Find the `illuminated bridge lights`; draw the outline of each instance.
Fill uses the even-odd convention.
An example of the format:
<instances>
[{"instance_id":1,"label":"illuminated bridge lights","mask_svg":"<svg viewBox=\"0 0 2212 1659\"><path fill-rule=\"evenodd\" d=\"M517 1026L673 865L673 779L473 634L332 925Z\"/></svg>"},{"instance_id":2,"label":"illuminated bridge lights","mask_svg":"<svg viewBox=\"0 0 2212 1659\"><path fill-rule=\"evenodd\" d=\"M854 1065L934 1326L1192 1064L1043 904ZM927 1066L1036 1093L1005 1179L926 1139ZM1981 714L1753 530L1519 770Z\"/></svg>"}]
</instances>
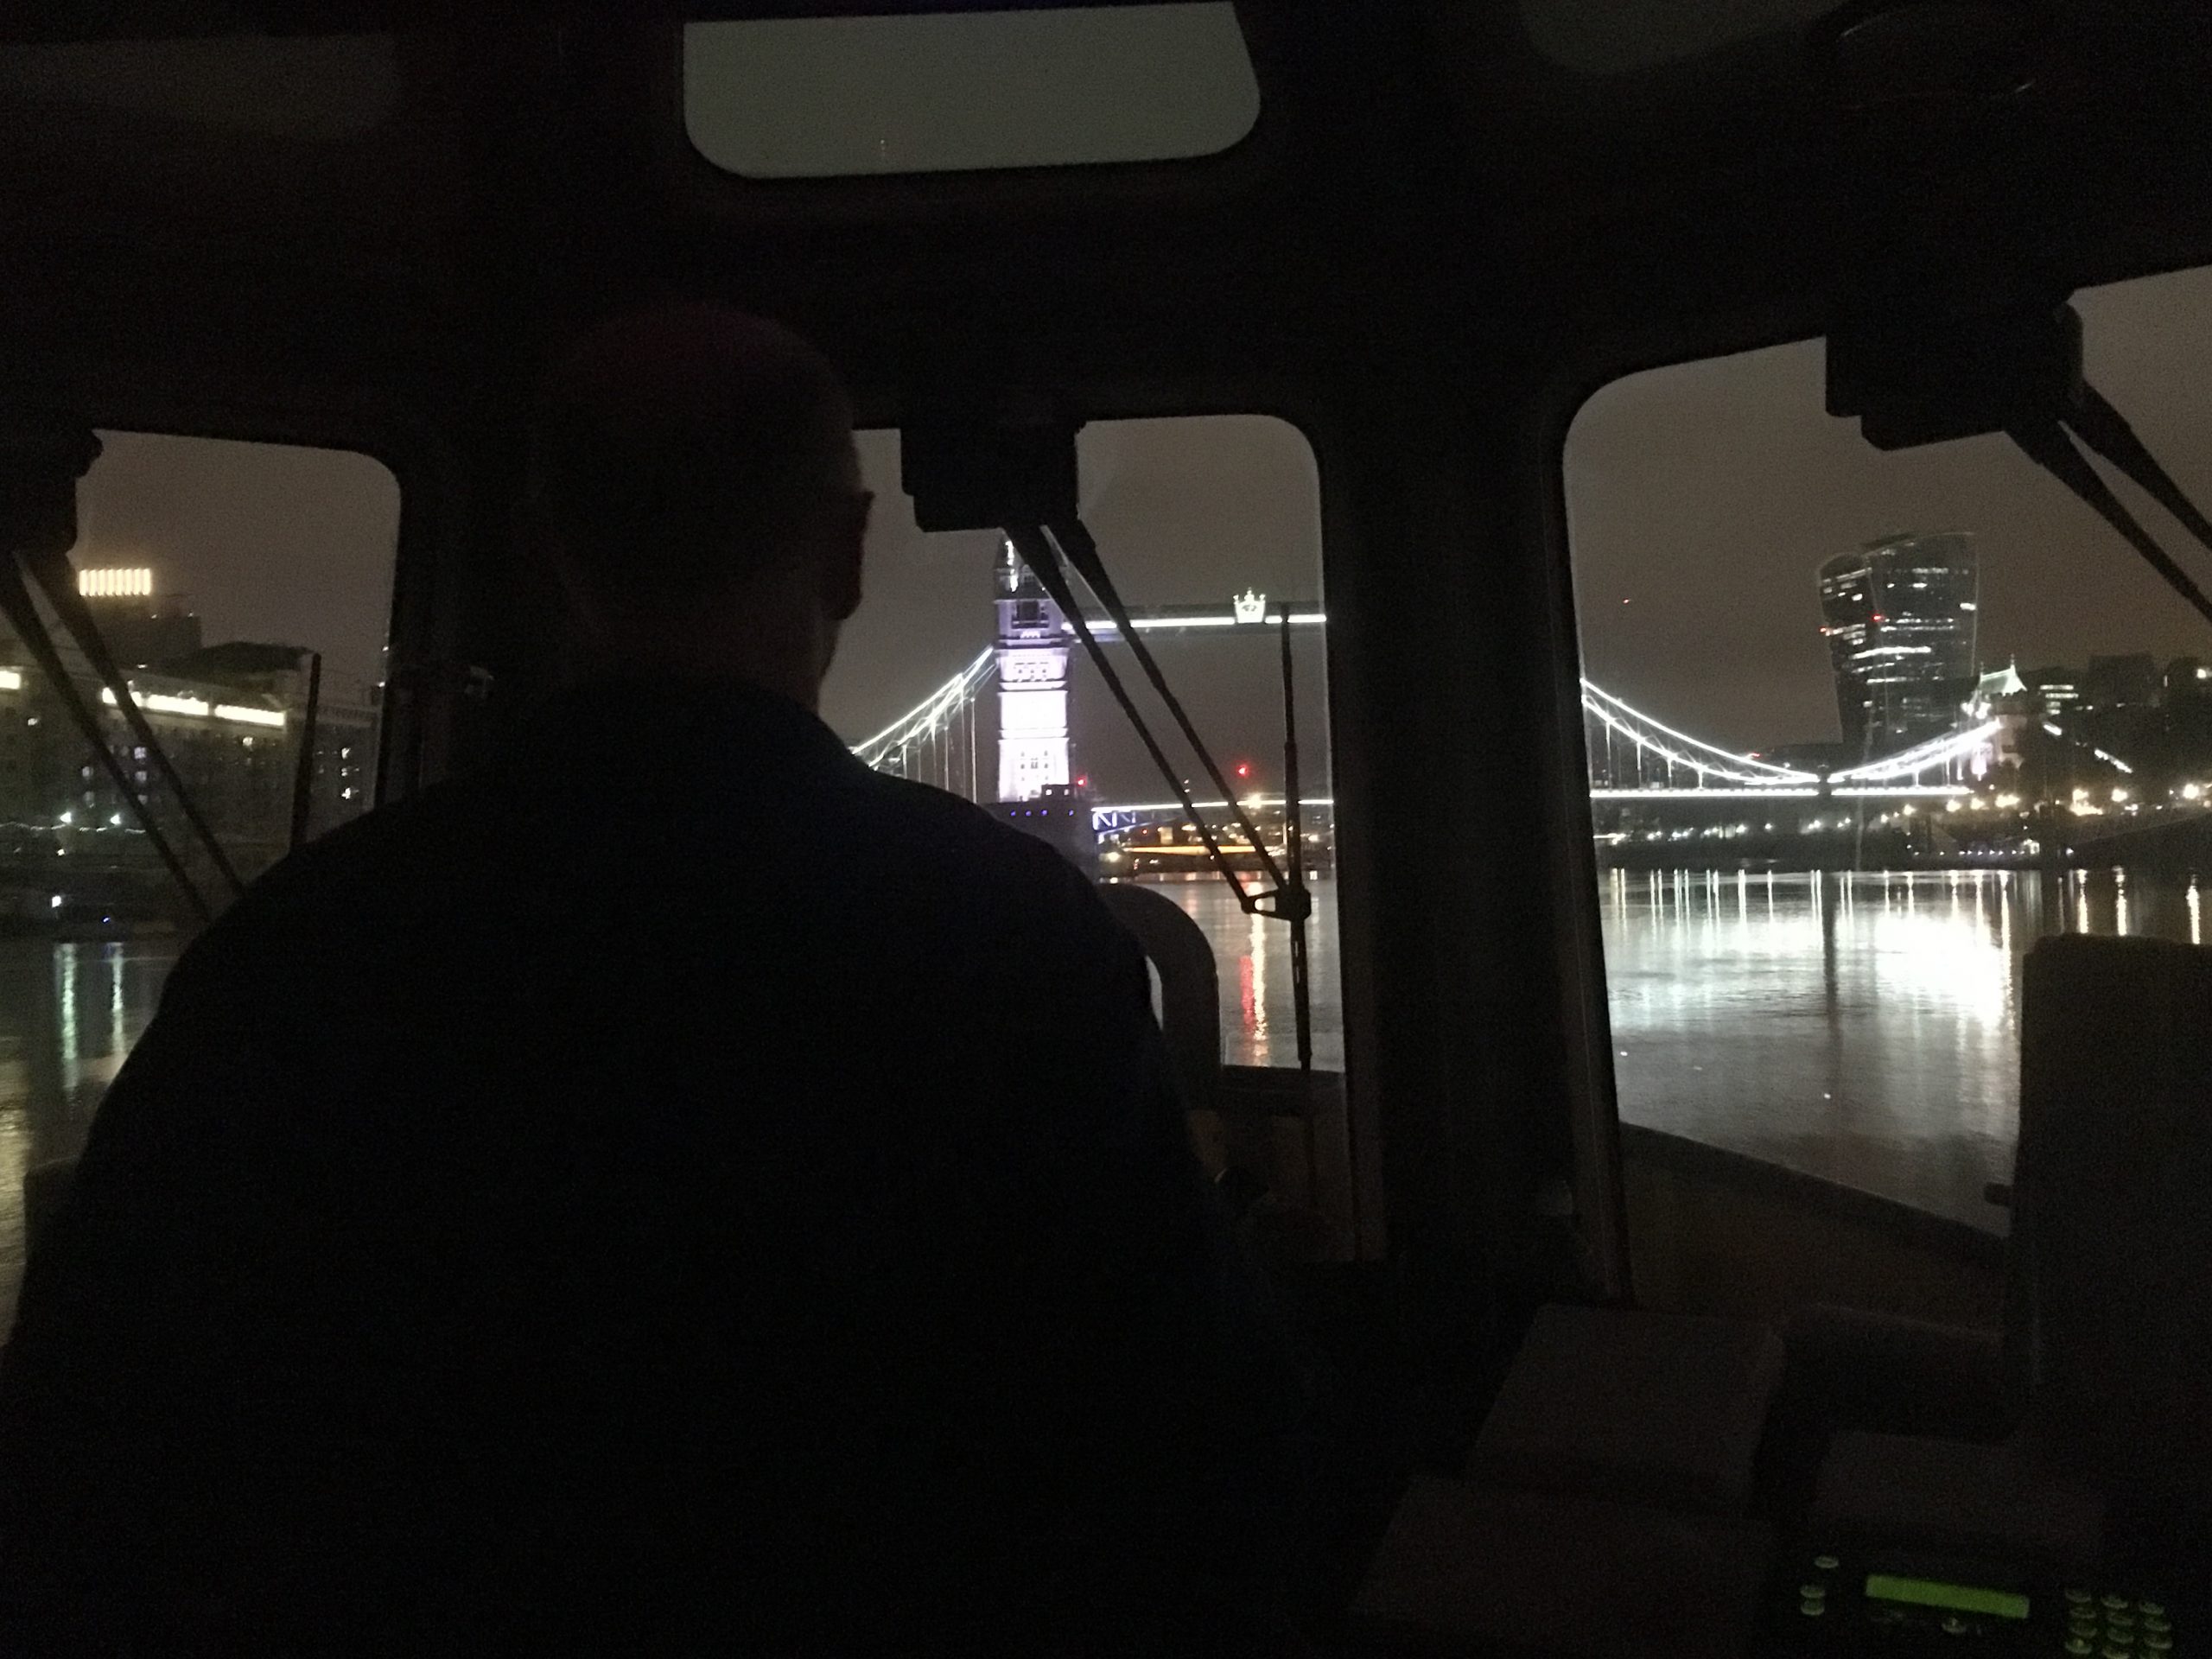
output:
<instances>
[{"instance_id":1,"label":"illuminated bridge lights","mask_svg":"<svg viewBox=\"0 0 2212 1659\"><path fill-rule=\"evenodd\" d=\"M1592 799L1604 801L1669 799L1700 800L1750 799L1814 800L1823 797L1817 786L1784 785L1773 786L1698 787L1655 786L1624 788L1594 786L1589 791ZM1832 787L1827 793L1835 798L1920 798L1950 799L1967 797L1971 792L1967 785L1845 785Z\"/></svg>"},{"instance_id":2,"label":"illuminated bridge lights","mask_svg":"<svg viewBox=\"0 0 2212 1659\"><path fill-rule=\"evenodd\" d=\"M137 707L148 713L214 719L237 723L282 728L287 724L287 716L281 711L237 704L211 704L202 698L164 693L139 691L134 683L127 683ZM114 691L104 687L99 693L102 703L111 708L119 706ZM0 688L10 689L0 679Z\"/></svg>"},{"instance_id":3,"label":"illuminated bridge lights","mask_svg":"<svg viewBox=\"0 0 2212 1659\"><path fill-rule=\"evenodd\" d=\"M1770 786L1817 784L1816 774L1722 749L1658 721L1586 678L1581 683L1583 708L1610 730L1671 766L1730 784Z\"/></svg>"},{"instance_id":4,"label":"illuminated bridge lights","mask_svg":"<svg viewBox=\"0 0 2212 1659\"><path fill-rule=\"evenodd\" d=\"M1875 761L1832 773L1832 782L1899 782L1968 759L2001 730L2000 722L1990 721L1965 731L1929 741L1882 760Z\"/></svg>"},{"instance_id":5,"label":"illuminated bridge lights","mask_svg":"<svg viewBox=\"0 0 2212 1659\"><path fill-rule=\"evenodd\" d=\"M864 742L852 747L852 752L872 767L880 767L885 762L944 726L973 698L991 677L995 664L995 652L988 648L921 703Z\"/></svg>"},{"instance_id":6,"label":"illuminated bridge lights","mask_svg":"<svg viewBox=\"0 0 2212 1659\"><path fill-rule=\"evenodd\" d=\"M1586 678L1580 682L1582 709L1607 732L1668 775L1662 781L1624 786L1599 782L1593 764L1590 798L1604 802L1635 798L1815 798L1824 791L1818 773L1725 749L1662 722ZM1948 774L1987 748L2003 728L1998 721L1986 721L1882 758L1834 771L1827 779L1826 793L1846 799L1859 797L1955 798L1971 791ZM975 699L995 673L994 652L987 649L918 705L852 751L873 767L899 761L905 752L945 727ZM1236 616L1137 618L1139 627L1233 629L1243 624ZM1166 807L1143 805L1099 809L1099 813L1149 813ZM1292 612L1294 625L1325 622L1322 612ZM2098 757L2126 773L2126 764L2098 750Z\"/></svg>"}]
</instances>

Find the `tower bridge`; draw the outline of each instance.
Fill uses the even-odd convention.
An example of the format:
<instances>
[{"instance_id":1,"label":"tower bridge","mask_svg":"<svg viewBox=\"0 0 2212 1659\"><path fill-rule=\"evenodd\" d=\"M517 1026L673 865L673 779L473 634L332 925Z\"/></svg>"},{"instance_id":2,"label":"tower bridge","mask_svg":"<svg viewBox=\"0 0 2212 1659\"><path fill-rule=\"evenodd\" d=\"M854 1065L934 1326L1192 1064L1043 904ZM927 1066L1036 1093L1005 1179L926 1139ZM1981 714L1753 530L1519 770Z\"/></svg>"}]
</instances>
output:
<instances>
[{"instance_id":1,"label":"tower bridge","mask_svg":"<svg viewBox=\"0 0 2212 1659\"><path fill-rule=\"evenodd\" d=\"M996 641L854 752L873 767L931 783L976 801L1020 802L1066 791L1076 783L1070 765L1068 684L1074 628L1008 550L1000 568ZM1734 751L1673 727L1586 677L1580 687L1591 798L1606 804L1843 800L1939 800L1965 795L2000 753L2005 721L1980 705L1951 732L1854 765L1815 770ZM1326 616L1319 606L1286 604L1249 591L1223 605L1173 607L1132 614L1136 631L1230 635L1291 626L1325 626ZM1093 804L1093 825L1103 831L1181 809L1168 804ZM1118 637L1111 621L1085 616L1084 622L1099 638ZM987 691L995 695L995 709L980 709Z\"/></svg>"}]
</instances>

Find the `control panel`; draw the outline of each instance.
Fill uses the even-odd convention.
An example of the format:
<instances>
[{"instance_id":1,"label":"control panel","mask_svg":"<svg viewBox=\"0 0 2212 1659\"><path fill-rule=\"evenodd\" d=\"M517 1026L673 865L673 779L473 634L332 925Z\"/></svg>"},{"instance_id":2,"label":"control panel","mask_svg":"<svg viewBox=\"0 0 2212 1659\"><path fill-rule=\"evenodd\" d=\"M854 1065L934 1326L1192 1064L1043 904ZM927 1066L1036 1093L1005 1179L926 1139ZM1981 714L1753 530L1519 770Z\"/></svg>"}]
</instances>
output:
<instances>
[{"instance_id":1,"label":"control panel","mask_svg":"<svg viewBox=\"0 0 2212 1659\"><path fill-rule=\"evenodd\" d=\"M1934 1654L1979 1659L2191 1659L2201 1649L2212 1659L2212 1645L2190 1641L2174 1605L2154 1587L2103 1583L2092 1574L2070 1582L1979 1562L1940 1560L1919 1554L1830 1547L1815 1542L1787 1555L1773 1591L1770 1626L1781 1652L1795 1655L1894 1654L1904 1659Z\"/></svg>"}]
</instances>

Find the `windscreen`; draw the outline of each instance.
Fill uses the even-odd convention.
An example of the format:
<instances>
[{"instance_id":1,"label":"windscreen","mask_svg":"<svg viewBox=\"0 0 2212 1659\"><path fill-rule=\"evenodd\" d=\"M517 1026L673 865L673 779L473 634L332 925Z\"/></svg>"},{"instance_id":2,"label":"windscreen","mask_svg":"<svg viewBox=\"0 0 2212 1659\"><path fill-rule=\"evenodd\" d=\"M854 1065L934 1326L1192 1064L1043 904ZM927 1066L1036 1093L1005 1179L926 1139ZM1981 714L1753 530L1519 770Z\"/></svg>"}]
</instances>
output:
<instances>
[{"instance_id":1,"label":"windscreen","mask_svg":"<svg viewBox=\"0 0 2212 1659\"><path fill-rule=\"evenodd\" d=\"M1264 886L1255 851L1124 652L1119 668L1190 785L1200 816L1187 814L1089 664L1065 618L995 532L923 534L901 490L896 434L862 434L863 470L877 498L864 603L848 629L824 695L824 715L873 766L968 798L1059 846L1099 880L1136 882L1165 893L1198 921L1215 949L1224 1061L1270 1068L1295 1065L1290 938L1286 924L1247 912L1212 865L1200 826L1213 830L1249 887ZM1083 514L1143 638L1277 861L1295 833L1314 889L1310 979L1315 1065L1340 1071L1345 1046L1336 899L1318 484L1312 448L1294 427L1261 416L1092 423L1078 436ZM1286 791L1281 620L1288 612L1301 766L1295 830ZM1109 652L1122 652L1114 629L1093 617Z\"/></svg>"},{"instance_id":2,"label":"windscreen","mask_svg":"<svg viewBox=\"0 0 2212 1659\"><path fill-rule=\"evenodd\" d=\"M1258 115L1260 92L1232 4L1177 3L689 24L683 40L683 119L693 146L716 168L766 179L925 173L1177 160L1224 151L1249 132Z\"/></svg>"},{"instance_id":3,"label":"windscreen","mask_svg":"<svg viewBox=\"0 0 2212 1659\"><path fill-rule=\"evenodd\" d=\"M1566 446L1566 483L1583 662L1585 734L1618 1101L1623 1121L1719 1146L1997 1232L2007 1223L1984 1188L2010 1179L2018 1126L2020 963L2039 937L2071 931L2204 940L2202 883L2212 872L2212 628L2091 510L1999 435L1885 454L1826 411L1822 343L1811 341L1631 376L1586 404ZM2088 375L2194 497L2212 495L2212 271L2196 270L2081 293ZM2126 484L2120 488L2193 569L2204 557Z\"/></svg>"},{"instance_id":4,"label":"windscreen","mask_svg":"<svg viewBox=\"0 0 2212 1659\"><path fill-rule=\"evenodd\" d=\"M96 626L183 783L238 874L249 880L286 854L297 828L311 838L360 815L373 804L399 510L397 483L376 460L340 451L110 430L79 492L79 538L71 555ZM31 1166L77 1154L99 1101L154 1014L169 969L188 942L193 922L134 811L20 639L0 625L0 1315L10 1316L22 1258L22 1177ZM80 652L64 642L63 665L97 719L129 789L146 802L173 844L190 845L175 793ZM207 892L219 892L202 856L193 871Z\"/></svg>"}]
</instances>

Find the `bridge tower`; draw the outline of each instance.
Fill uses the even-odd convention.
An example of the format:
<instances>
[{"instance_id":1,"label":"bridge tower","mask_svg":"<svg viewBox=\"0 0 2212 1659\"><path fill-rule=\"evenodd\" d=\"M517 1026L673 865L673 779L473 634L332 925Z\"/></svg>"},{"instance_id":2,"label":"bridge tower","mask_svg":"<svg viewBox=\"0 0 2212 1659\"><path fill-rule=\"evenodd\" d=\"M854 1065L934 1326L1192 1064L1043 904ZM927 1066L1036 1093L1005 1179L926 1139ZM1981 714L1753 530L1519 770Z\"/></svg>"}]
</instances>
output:
<instances>
[{"instance_id":1,"label":"bridge tower","mask_svg":"<svg viewBox=\"0 0 2212 1659\"><path fill-rule=\"evenodd\" d=\"M996 658L1000 734L997 798L1002 802L1036 800L1047 788L1065 789L1071 782L1067 693L1070 652L1062 613L1009 542L1004 545L996 571Z\"/></svg>"}]
</instances>

